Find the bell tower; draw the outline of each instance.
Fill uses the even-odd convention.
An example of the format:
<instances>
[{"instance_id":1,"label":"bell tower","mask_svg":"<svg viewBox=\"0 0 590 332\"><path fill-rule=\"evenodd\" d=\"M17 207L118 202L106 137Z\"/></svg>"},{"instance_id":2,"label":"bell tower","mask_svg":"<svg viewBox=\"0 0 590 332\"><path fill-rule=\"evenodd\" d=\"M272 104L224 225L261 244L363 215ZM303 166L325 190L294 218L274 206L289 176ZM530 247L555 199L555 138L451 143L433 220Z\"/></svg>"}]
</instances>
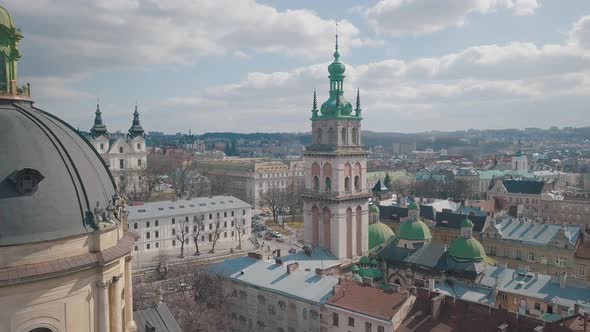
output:
<instances>
[{"instance_id":1,"label":"bell tower","mask_svg":"<svg viewBox=\"0 0 590 332\"><path fill-rule=\"evenodd\" d=\"M305 165L304 218L304 236L305 244L314 248L320 247L328 250L340 260L354 260L366 254L368 249L368 200L371 196L366 186L366 161L368 152L361 144L361 116L360 93L357 89L356 108L345 99L343 86L345 66L339 59L338 37L337 35L333 62L328 67L330 83L329 98L317 110L317 98L314 90L312 113L312 142L304 152Z\"/></svg>"}]
</instances>

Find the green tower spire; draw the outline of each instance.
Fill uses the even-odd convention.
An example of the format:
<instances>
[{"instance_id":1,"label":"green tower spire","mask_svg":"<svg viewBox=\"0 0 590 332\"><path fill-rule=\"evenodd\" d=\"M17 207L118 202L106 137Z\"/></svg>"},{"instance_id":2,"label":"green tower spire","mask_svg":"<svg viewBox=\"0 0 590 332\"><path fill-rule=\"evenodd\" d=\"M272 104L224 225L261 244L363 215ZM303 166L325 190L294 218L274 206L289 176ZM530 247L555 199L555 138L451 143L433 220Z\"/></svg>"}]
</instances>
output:
<instances>
[{"instance_id":1,"label":"green tower spire","mask_svg":"<svg viewBox=\"0 0 590 332\"><path fill-rule=\"evenodd\" d=\"M317 102L316 89L314 89L313 99L312 108L312 118L314 118L318 116Z\"/></svg>"},{"instance_id":2,"label":"green tower spire","mask_svg":"<svg viewBox=\"0 0 590 332\"><path fill-rule=\"evenodd\" d=\"M339 59L340 57L338 41L338 33L335 36L335 50L333 54L335 60L329 65L328 69L330 82L330 95L328 100L322 104L321 109L320 109L322 117L350 117L353 109L351 104L344 98L343 81L345 77L344 72L345 74L346 67Z\"/></svg>"},{"instance_id":3,"label":"green tower spire","mask_svg":"<svg viewBox=\"0 0 590 332\"><path fill-rule=\"evenodd\" d=\"M13 19L6 9L0 6L0 93L10 94L15 95L19 94L17 83L18 78L17 61L22 57L18 47L19 42L23 37L21 30L16 27Z\"/></svg>"}]
</instances>

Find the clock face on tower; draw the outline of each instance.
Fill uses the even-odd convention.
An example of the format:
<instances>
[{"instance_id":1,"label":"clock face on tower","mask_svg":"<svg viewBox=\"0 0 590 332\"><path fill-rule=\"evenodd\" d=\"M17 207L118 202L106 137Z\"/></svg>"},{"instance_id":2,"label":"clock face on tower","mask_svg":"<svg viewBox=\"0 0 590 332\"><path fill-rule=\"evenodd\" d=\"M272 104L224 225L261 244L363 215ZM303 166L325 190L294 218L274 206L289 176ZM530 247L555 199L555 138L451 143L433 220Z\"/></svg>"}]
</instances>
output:
<instances>
[{"instance_id":1,"label":"clock face on tower","mask_svg":"<svg viewBox=\"0 0 590 332\"><path fill-rule=\"evenodd\" d=\"M305 164L304 222L305 244L314 248L323 248L341 260L355 260L368 253L368 198L371 197L366 187L366 167L367 151L361 144L361 122L360 91L357 92L355 109L345 98L343 86L345 66L340 60L337 42L334 62L329 66L330 80L329 98L317 110L317 95L314 90L312 113L312 144L307 147L304 154Z\"/></svg>"}]
</instances>

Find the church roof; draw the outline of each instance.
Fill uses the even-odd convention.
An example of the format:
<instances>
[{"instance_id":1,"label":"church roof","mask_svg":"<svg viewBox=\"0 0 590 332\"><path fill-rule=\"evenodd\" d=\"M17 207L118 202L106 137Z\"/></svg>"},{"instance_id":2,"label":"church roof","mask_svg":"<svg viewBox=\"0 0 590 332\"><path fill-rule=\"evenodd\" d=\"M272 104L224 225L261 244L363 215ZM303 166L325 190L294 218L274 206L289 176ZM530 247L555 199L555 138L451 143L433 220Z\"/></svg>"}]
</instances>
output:
<instances>
[{"instance_id":1,"label":"church roof","mask_svg":"<svg viewBox=\"0 0 590 332\"><path fill-rule=\"evenodd\" d=\"M380 179L376 182L376 183L372 189L373 192L381 192L388 191L388 188L384 185Z\"/></svg>"},{"instance_id":2,"label":"church roof","mask_svg":"<svg viewBox=\"0 0 590 332\"><path fill-rule=\"evenodd\" d=\"M432 237L431 233L428 227L423 221L419 220L408 220L401 223L399 227L398 234L398 238L400 239L414 241L423 241L431 239Z\"/></svg>"},{"instance_id":3,"label":"church roof","mask_svg":"<svg viewBox=\"0 0 590 332\"><path fill-rule=\"evenodd\" d=\"M504 186L509 193L513 193L532 194L537 195L543 192L544 185L544 181L524 180L503 180L502 182Z\"/></svg>"},{"instance_id":4,"label":"church roof","mask_svg":"<svg viewBox=\"0 0 590 332\"><path fill-rule=\"evenodd\" d=\"M376 204L370 204L369 207L369 212L375 213L379 213L380 209L379 208Z\"/></svg>"},{"instance_id":5,"label":"church roof","mask_svg":"<svg viewBox=\"0 0 590 332\"><path fill-rule=\"evenodd\" d=\"M483 260L486 256L485 250L479 241L474 238L470 237L459 237L452 242L449 248L449 255L454 258L460 260L470 261L475 260Z\"/></svg>"},{"instance_id":6,"label":"church roof","mask_svg":"<svg viewBox=\"0 0 590 332\"><path fill-rule=\"evenodd\" d=\"M0 101L0 172L0 197L0 240L0 246L53 240L82 234L93 231L94 213L97 203L104 209L111 203L115 192L115 184L103 160L87 141L72 127L52 114L43 111L24 101ZM21 193L22 185L26 186L30 179L37 184L31 191Z\"/></svg>"},{"instance_id":7,"label":"church roof","mask_svg":"<svg viewBox=\"0 0 590 332\"><path fill-rule=\"evenodd\" d=\"M369 250L370 250L384 243L388 240L395 235L392 229L388 226L380 222L370 224L368 229L369 241Z\"/></svg>"}]
</instances>

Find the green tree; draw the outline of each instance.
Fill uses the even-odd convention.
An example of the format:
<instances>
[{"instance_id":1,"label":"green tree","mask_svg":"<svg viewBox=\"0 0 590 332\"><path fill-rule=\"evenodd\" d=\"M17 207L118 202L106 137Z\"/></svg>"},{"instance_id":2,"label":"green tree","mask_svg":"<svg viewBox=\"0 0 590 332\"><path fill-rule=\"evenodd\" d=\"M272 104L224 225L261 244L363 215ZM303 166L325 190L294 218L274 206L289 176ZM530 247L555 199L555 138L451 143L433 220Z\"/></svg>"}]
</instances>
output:
<instances>
[{"instance_id":1,"label":"green tree","mask_svg":"<svg viewBox=\"0 0 590 332\"><path fill-rule=\"evenodd\" d=\"M386 174L384 180L384 184L388 189L392 189L391 188L392 183L391 178L388 171L387 173L386 171Z\"/></svg>"}]
</instances>

